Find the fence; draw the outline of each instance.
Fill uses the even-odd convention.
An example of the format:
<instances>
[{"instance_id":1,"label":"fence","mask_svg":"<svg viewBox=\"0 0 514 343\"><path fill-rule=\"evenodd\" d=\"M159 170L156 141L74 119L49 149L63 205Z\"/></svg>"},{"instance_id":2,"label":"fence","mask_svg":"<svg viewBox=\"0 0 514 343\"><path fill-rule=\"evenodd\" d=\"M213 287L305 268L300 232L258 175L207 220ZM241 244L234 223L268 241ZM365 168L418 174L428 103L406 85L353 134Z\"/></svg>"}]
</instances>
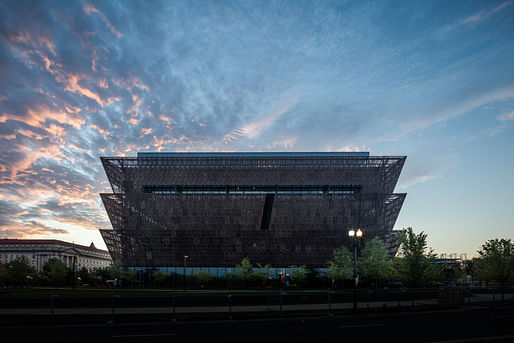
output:
<instances>
[{"instance_id":1,"label":"fence","mask_svg":"<svg viewBox=\"0 0 514 343\"><path fill-rule=\"evenodd\" d=\"M112 323L125 316L141 314L150 315L158 315L165 320L175 321L187 315L188 320L214 313L216 318L232 319L237 316L252 314L259 317L294 315L331 315L352 312L410 310L429 308L441 308L449 306L487 306L494 307L509 303L514 303L514 287L483 288L461 287L448 288L408 289L404 288L386 289L362 289L294 290L272 289L260 291L233 290L229 291L146 291L141 295L119 291L107 291L95 296L91 294L84 296L83 292L42 295L37 296L21 295L14 296L9 293L0 294L0 315L31 315L46 318L52 325L60 315L98 315Z\"/></svg>"}]
</instances>

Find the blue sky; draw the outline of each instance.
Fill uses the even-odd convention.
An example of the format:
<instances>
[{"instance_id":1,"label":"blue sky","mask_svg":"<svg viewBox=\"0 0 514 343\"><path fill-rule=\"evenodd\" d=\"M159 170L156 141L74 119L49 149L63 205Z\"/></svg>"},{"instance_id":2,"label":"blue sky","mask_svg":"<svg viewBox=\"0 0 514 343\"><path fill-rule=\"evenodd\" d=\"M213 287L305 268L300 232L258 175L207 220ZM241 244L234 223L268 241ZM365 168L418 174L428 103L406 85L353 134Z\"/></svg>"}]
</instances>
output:
<instances>
[{"instance_id":1,"label":"blue sky","mask_svg":"<svg viewBox=\"0 0 514 343\"><path fill-rule=\"evenodd\" d=\"M425 231L436 253L466 253L470 258L487 239L514 237L514 1L381 1L133 1L0 1L0 235L7 237L50 237L105 247L97 230L111 226L97 193L110 191L99 157L119 155L134 156L137 151L369 151L374 155L408 155L397 190L408 194L395 228L413 227L416 232Z\"/></svg>"}]
</instances>

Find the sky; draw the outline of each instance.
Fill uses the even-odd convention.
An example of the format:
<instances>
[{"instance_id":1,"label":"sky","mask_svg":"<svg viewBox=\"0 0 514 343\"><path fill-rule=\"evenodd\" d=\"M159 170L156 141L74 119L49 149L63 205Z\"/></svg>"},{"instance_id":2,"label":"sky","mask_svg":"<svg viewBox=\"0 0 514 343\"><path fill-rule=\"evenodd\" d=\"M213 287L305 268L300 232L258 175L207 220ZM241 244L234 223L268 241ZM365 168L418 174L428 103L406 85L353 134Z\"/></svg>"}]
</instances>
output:
<instances>
[{"instance_id":1,"label":"sky","mask_svg":"<svg viewBox=\"0 0 514 343\"><path fill-rule=\"evenodd\" d=\"M13 1L0 0L0 238L52 238L106 248L98 230L112 228L98 193L111 191L99 156L134 156L140 151L368 151L373 155L408 156L395 192L408 193L394 229L410 228L428 235L428 244L439 254L465 254L468 259L490 238L514 238L514 0L502 1L177 1Z\"/></svg>"}]
</instances>

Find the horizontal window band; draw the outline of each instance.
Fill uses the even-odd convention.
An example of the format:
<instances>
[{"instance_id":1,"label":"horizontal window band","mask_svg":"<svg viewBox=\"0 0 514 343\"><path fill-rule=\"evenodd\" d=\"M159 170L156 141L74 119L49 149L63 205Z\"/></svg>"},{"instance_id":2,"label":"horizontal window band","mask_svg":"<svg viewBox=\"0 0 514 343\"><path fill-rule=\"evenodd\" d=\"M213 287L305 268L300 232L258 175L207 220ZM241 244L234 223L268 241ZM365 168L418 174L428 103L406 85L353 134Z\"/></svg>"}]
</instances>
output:
<instances>
[{"instance_id":1,"label":"horizontal window band","mask_svg":"<svg viewBox=\"0 0 514 343\"><path fill-rule=\"evenodd\" d=\"M145 185L141 188L144 193L164 194L243 194L247 193L254 194L284 193L305 194L321 194L325 193L332 194L353 194L361 192L363 186L357 185Z\"/></svg>"}]
</instances>

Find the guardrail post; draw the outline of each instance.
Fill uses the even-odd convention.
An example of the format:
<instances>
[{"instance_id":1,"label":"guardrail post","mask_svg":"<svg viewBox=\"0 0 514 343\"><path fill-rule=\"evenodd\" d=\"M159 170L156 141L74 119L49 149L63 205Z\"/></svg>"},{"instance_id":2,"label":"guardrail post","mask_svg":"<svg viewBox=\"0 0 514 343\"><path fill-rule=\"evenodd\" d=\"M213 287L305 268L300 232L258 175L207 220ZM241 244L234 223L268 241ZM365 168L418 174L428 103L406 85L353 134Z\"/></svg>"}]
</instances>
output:
<instances>
[{"instance_id":1,"label":"guardrail post","mask_svg":"<svg viewBox=\"0 0 514 343\"><path fill-rule=\"evenodd\" d=\"M370 297L373 292L372 290L368 290L367 293L367 310L369 310L370 306Z\"/></svg>"},{"instance_id":2,"label":"guardrail post","mask_svg":"<svg viewBox=\"0 0 514 343\"><path fill-rule=\"evenodd\" d=\"M331 311L331 294L335 294L335 291L331 290L330 289L329 287L328 290L327 294L328 306L328 315L331 316L332 316Z\"/></svg>"},{"instance_id":3,"label":"guardrail post","mask_svg":"<svg viewBox=\"0 0 514 343\"><path fill-rule=\"evenodd\" d=\"M112 295L112 316L111 323L114 323L115 321L115 299L120 297L120 295L119 294L115 294L113 290Z\"/></svg>"},{"instance_id":4,"label":"guardrail post","mask_svg":"<svg viewBox=\"0 0 514 343\"><path fill-rule=\"evenodd\" d=\"M59 295L57 294L51 294L50 297L51 316L51 325L54 325L54 298L59 297Z\"/></svg>"},{"instance_id":5,"label":"guardrail post","mask_svg":"<svg viewBox=\"0 0 514 343\"><path fill-rule=\"evenodd\" d=\"M272 295L271 289L270 289L267 296L267 309L268 311L272 311L271 302L271 293Z\"/></svg>"},{"instance_id":6,"label":"guardrail post","mask_svg":"<svg viewBox=\"0 0 514 343\"><path fill-rule=\"evenodd\" d=\"M283 298L283 296L287 295L287 292L280 292L280 313L282 314Z\"/></svg>"},{"instance_id":7,"label":"guardrail post","mask_svg":"<svg viewBox=\"0 0 514 343\"><path fill-rule=\"evenodd\" d=\"M176 320L175 314L176 312L176 296L175 292L173 292L171 293L171 297L172 315L172 322L175 322Z\"/></svg>"},{"instance_id":8,"label":"guardrail post","mask_svg":"<svg viewBox=\"0 0 514 343\"><path fill-rule=\"evenodd\" d=\"M229 319L232 320L232 296L233 295L229 294L227 296L229 311Z\"/></svg>"}]
</instances>

